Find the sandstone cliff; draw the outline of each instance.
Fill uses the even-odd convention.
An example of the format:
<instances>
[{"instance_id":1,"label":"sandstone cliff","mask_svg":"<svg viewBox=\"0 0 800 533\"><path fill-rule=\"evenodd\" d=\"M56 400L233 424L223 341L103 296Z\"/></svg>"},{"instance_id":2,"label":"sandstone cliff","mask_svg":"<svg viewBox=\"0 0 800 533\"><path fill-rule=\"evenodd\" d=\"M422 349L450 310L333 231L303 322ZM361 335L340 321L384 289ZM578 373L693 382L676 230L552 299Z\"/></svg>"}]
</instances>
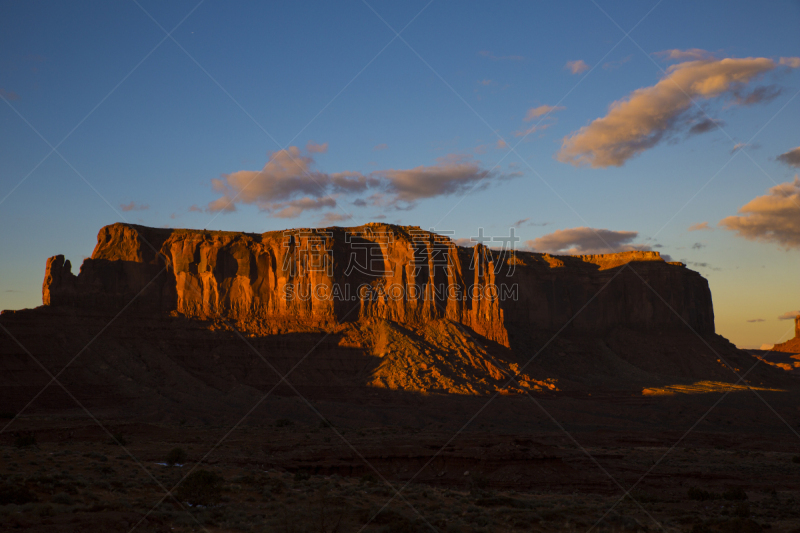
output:
<instances>
[{"instance_id":1,"label":"sandstone cliff","mask_svg":"<svg viewBox=\"0 0 800 533\"><path fill-rule=\"evenodd\" d=\"M373 223L353 228L302 229L260 234L151 228L118 223L101 229L92 257L85 260L77 277L61 255L48 259L42 301L50 306L67 306L99 313L116 312L126 306L139 313L174 313L200 319L223 318L254 334L270 334L376 318L416 327L436 319L449 319L500 345L509 346L509 330L555 331L564 328L574 333L604 333L619 327L646 330L692 329L699 334L714 333L712 300L706 279L681 265L664 262L657 252L626 252L618 254L564 257L522 252L504 254L479 245L472 248L459 247L447 238L413 227Z\"/></svg>"},{"instance_id":2,"label":"sandstone cliff","mask_svg":"<svg viewBox=\"0 0 800 533\"><path fill-rule=\"evenodd\" d=\"M800 315L795 317L795 337L783 343L775 345L772 349L772 351L789 353L800 354Z\"/></svg>"},{"instance_id":3,"label":"sandstone cliff","mask_svg":"<svg viewBox=\"0 0 800 533\"><path fill-rule=\"evenodd\" d=\"M714 333L711 297L706 279L680 264L664 262L655 251L575 257L458 247L447 238L415 227L373 224L352 228L305 229L261 234L162 229L116 224L101 229L95 250L76 276L63 255L48 259L40 308L1 313L0 324L17 340L0 336L0 402L17 410L38 394L50 379L40 365L61 372L59 380L87 406L128 415L210 418L244 412L267 393L361 403L414 400L421 394L447 393L455 396L579 393L620 390L625 398L656 388L667 390L699 382L736 382L741 369L752 367L752 358ZM762 386L785 387L790 374L762 364L748 374L747 381ZM56 410L68 408L74 402L54 386L37 398L37 405Z\"/></svg>"}]
</instances>

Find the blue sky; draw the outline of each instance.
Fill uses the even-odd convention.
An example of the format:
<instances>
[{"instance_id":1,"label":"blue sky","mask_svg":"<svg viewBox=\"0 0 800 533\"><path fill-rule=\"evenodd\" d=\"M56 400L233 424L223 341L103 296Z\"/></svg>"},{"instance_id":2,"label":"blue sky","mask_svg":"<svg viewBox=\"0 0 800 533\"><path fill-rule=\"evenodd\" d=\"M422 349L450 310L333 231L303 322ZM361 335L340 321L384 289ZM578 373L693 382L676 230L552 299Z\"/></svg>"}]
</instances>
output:
<instances>
[{"instance_id":1,"label":"blue sky","mask_svg":"<svg viewBox=\"0 0 800 533\"><path fill-rule=\"evenodd\" d=\"M355 2L242 3L233 8L220 2L141 2L4 3L0 20L0 210L0 309L39 306L45 258L62 252L77 266L92 250L99 227L122 220L149 225L259 232L327 224L353 225L380 220L455 232L457 239L476 235L478 226L500 235L522 219L516 232L531 249L556 242L562 251L593 251L599 245L657 249L707 276L714 296L717 330L741 347L775 343L793 335L793 323L777 317L800 308L800 207L796 213L795 158L782 156L799 147L800 57L800 5L796 2L565 2L542 4L455 2ZM694 80L669 94L672 74ZM597 243L599 229L609 230L613 242ZM310 191L307 171L325 185ZM704 122L713 126L703 133L690 133ZM264 167L286 161L283 173ZM706 221L710 229L688 230ZM789 211L774 206L789 201ZM223 204L236 211L213 210Z\"/></svg>"}]
</instances>

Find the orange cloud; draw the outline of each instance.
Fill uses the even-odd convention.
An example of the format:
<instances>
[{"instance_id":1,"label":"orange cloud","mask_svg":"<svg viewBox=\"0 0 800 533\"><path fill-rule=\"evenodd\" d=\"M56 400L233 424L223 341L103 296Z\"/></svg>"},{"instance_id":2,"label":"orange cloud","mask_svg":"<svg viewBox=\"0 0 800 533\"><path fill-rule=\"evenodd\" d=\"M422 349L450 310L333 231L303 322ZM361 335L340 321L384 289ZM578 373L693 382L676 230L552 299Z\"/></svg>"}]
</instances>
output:
<instances>
[{"instance_id":1,"label":"orange cloud","mask_svg":"<svg viewBox=\"0 0 800 533\"><path fill-rule=\"evenodd\" d=\"M0 88L0 98L2 98L11 101L18 100L20 96L16 93L12 91L7 91L3 88Z\"/></svg>"},{"instance_id":2,"label":"orange cloud","mask_svg":"<svg viewBox=\"0 0 800 533\"><path fill-rule=\"evenodd\" d=\"M565 109L565 107L561 106L556 106L542 105L535 108L532 108L528 110L524 119L527 122L544 115L548 115L553 112Z\"/></svg>"},{"instance_id":3,"label":"orange cloud","mask_svg":"<svg viewBox=\"0 0 800 533\"><path fill-rule=\"evenodd\" d=\"M326 153L328 149L328 143L326 142L322 144L317 144L313 141L309 141L307 144L306 149L309 154L314 153Z\"/></svg>"},{"instance_id":4,"label":"orange cloud","mask_svg":"<svg viewBox=\"0 0 800 533\"><path fill-rule=\"evenodd\" d=\"M587 64L582 60L575 60L573 61L568 61L564 68L568 70L573 74L579 74L584 72L590 68L588 64Z\"/></svg>"},{"instance_id":5,"label":"orange cloud","mask_svg":"<svg viewBox=\"0 0 800 533\"><path fill-rule=\"evenodd\" d=\"M422 199L465 192L474 188L482 189L490 185L493 179L504 179L515 177L517 173L504 174L483 169L479 162L464 156L450 156L440 159L436 165L397 170L393 169L375 171L368 174L349 171L334 173L321 172L315 169L315 162L310 151L304 154L295 145L271 154L268 162L261 171L239 171L211 180L212 188L223 196L207 204L207 210L213 212L235 212L238 204L252 204L276 217L289 218L298 216L305 211L335 207L339 196L374 191L370 198L373 204L406 210ZM367 205L364 200L356 199L354 206Z\"/></svg>"},{"instance_id":6,"label":"orange cloud","mask_svg":"<svg viewBox=\"0 0 800 533\"><path fill-rule=\"evenodd\" d=\"M693 224L688 228L688 231L711 230L712 229L707 221L699 223Z\"/></svg>"},{"instance_id":7,"label":"orange cloud","mask_svg":"<svg viewBox=\"0 0 800 533\"><path fill-rule=\"evenodd\" d=\"M325 225L331 225L338 222L342 222L350 220L353 218L353 215L333 212L329 212L324 215L320 221L320 224Z\"/></svg>"},{"instance_id":8,"label":"orange cloud","mask_svg":"<svg viewBox=\"0 0 800 533\"><path fill-rule=\"evenodd\" d=\"M347 192L363 192L369 187L377 184L377 180L369 178L359 173L347 172L329 174L315 170L311 153L319 153L326 145L308 144L313 149L306 155L294 146L272 153L268 162L261 171L240 171L225 175L220 179L212 179L212 188L224 196L208 204L208 211L236 211L236 203L255 204L262 210L273 213L280 218L297 216L305 209L319 209L336 205L332 195Z\"/></svg>"},{"instance_id":9,"label":"orange cloud","mask_svg":"<svg viewBox=\"0 0 800 533\"><path fill-rule=\"evenodd\" d=\"M498 177L496 173L481 168L477 161L462 157L441 158L439 164L431 166L419 166L415 168L406 170L386 170L378 171L372 174L382 177L385 182L384 187L390 196L389 205L397 206L402 204L409 206L418 200L431 197L461 193L474 188L481 190L490 184L489 178Z\"/></svg>"},{"instance_id":10,"label":"orange cloud","mask_svg":"<svg viewBox=\"0 0 800 533\"><path fill-rule=\"evenodd\" d=\"M766 242L776 242L788 248L800 248L800 177L796 176L794 181L780 184L769 189L769 194L757 197L746 204L737 211L742 215L727 217L719 222L719 226L735 232L741 237L750 240Z\"/></svg>"},{"instance_id":11,"label":"orange cloud","mask_svg":"<svg viewBox=\"0 0 800 533\"><path fill-rule=\"evenodd\" d=\"M783 66L787 66L791 68L800 68L800 57L780 57L779 64Z\"/></svg>"},{"instance_id":12,"label":"orange cloud","mask_svg":"<svg viewBox=\"0 0 800 533\"><path fill-rule=\"evenodd\" d=\"M137 211L148 210L150 205L144 204L137 204L133 201L129 202L131 203L125 204L120 204L120 209L124 212Z\"/></svg>"},{"instance_id":13,"label":"orange cloud","mask_svg":"<svg viewBox=\"0 0 800 533\"><path fill-rule=\"evenodd\" d=\"M612 253L635 250L650 250L650 246L632 243L638 236L638 232L632 231L617 231L584 227L560 230L526 242L527 247L535 252L569 255L583 255Z\"/></svg>"},{"instance_id":14,"label":"orange cloud","mask_svg":"<svg viewBox=\"0 0 800 533\"><path fill-rule=\"evenodd\" d=\"M556 156L559 161L579 166L588 165L594 168L623 165L627 160L659 143L666 133L678 129L685 124L679 120L693 105L693 99L710 99L726 95L736 97L741 105L751 103L747 98L756 99L769 97L768 91L741 96L742 87L759 76L776 68L779 64L769 58L727 58L723 59L700 59L679 63L669 67L665 77L654 86L637 89L625 98L612 103L606 116L599 118L563 139L561 148Z\"/></svg>"},{"instance_id":15,"label":"orange cloud","mask_svg":"<svg viewBox=\"0 0 800 533\"><path fill-rule=\"evenodd\" d=\"M497 56L488 51L480 51L479 54L480 56L488 58L494 61L521 61L525 59L524 56L517 55Z\"/></svg>"},{"instance_id":16,"label":"orange cloud","mask_svg":"<svg viewBox=\"0 0 800 533\"><path fill-rule=\"evenodd\" d=\"M705 50L696 48L687 49L688 50L673 49L655 53L655 55L663 57L666 60L700 60L713 59L713 54Z\"/></svg>"}]
</instances>

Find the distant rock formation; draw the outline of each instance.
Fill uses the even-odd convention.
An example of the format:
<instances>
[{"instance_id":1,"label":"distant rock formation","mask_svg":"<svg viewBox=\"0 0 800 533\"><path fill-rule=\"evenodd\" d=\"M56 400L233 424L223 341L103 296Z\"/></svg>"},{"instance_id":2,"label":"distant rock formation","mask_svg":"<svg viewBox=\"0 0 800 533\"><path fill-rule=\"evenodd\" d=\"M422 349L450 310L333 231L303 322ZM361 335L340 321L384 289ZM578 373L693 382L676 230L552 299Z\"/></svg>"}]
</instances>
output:
<instances>
[{"instance_id":1,"label":"distant rock formation","mask_svg":"<svg viewBox=\"0 0 800 533\"><path fill-rule=\"evenodd\" d=\"M51 306L67 306L93 313L114 313L126 306L138 313L173 313L199 319L222 318L253 334L268 334L322 327L376 317L417 328L434 319L449 319L500 345L509 346L509 333L512 329L601 333L621 327L647 331L691 328L700 335L714 333L712 299L706 279L679 263L666 263L657 252L636 251L602 255L567 256L491 250L480 243L473 248L457 247L449 238L413 227L374 223L352 228L299 229L258 234L178 229L160 229L119 223L101 228L92 257L85 260L77 277L62 255L49 258L43 288L43 304Z\"/></svg>"},{"instance_id":2,"label":"distant rock formation","mask_svg":"<svg viewBox=\"0 0 800 533\"><path fill-rule=\"evenodd\" d=\"M773 346L772 351L800 354L800 315L795 316L795 337L783 343Z\"/></svg>"}]
</instances>

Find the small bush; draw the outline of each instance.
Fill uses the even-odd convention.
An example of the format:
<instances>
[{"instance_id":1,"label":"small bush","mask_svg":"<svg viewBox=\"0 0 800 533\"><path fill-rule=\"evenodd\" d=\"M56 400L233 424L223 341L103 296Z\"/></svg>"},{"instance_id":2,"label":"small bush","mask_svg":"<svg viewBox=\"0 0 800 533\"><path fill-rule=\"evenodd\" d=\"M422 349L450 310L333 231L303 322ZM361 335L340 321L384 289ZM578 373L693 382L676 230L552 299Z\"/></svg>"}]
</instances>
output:
<instances>
[{"instance_id":1,"label":"small bush","mask_svg":"<svg viewBox=\"0 0 800 533\"><path fill-rule=\"evenodd\" d=\"M797 455L792 457L792 462L795 463L800 463L800 455Z\"/></svg>"},{"instance_id":2,"label":"small bush","mask_svg":"<svg viewBox=\"0 0 800 533\"><path fill-rule=\"evenodd\" d=\"M275 424L275 426L279 428L283 427L287 427L293 425L292 421L288 419L282 418L283 419L278 419Z\"/></svg>"},{"instance_id":3,"label":"small bush","mask_svg":"<svg viewBox=\"0 0 800 533\"><path fill-rule=\"evenodd\" d=\"M746 492L740 487L730 489L724 492L722 495L725 500L734 501L742 501L748 499Z\"/></svg>"},{"instance_id":4,"label":"small bush","mask_svg":"<svg viewBox=\"0 0 800 533\"><path fill-rule=\"evenodd\" d=\"M0 412L0 419L13 419L16 417L16 413L10 412Z\"/></svg>"},{"instance_id":5,"label":"small bush","mask_svg":"<svg viewBox=\"0 0 800 533\"><path fill-rule=\"evenodd\" d=\"M177 464L184 464L188 457L187 452L180 447L176 447L169 451L166 457L166 462L169 466L173 466Z\"/></svg>"},{"instance_id":6,"label":"small bush","mask_svg":"<svg viewBox=\"0 0 800 533\"><path fill-rule=\"evenodd\" d=\"M125 446L129 443L128 442L122 434L116 433L112 435L112 440L111 444L119 445L121 446Z\"/></svg>"},{"instance_id":7,"label":"small bush","mask_svg":"<svg viewBox=\"0 0 800 533\"><path fill-rule=\"evenodd\" d=\"M297 481L305 481L309 479L310 479L310 475L307 471L303 470L299 470L295 472L294 476L294 480Z\"/></svg>"},{"instance_id":8,"label":"small bush","mask_svg":"<svg viewBox=\"0 0 800 533\"><path fill-rule=\"evenodd\" d=\"M197 470L185 478L179 486L176 492L176 496L179 500L188 502L193 505L202 505L207 506L215 504L219 502L221 497L223 478L218 474L205 470Z\"/></svg>"},{"instance_id":9,"label":"small bush","mask_svg":"<svg viewBox=\"0 0 800 533\"><path fill-rule=\"evenodd\" d=\"M18 448L23 448L31 446L35 446L37 443L35 436L32 434L20 434L15 437L14 446Z\"/></svg>"}]
</instances>

